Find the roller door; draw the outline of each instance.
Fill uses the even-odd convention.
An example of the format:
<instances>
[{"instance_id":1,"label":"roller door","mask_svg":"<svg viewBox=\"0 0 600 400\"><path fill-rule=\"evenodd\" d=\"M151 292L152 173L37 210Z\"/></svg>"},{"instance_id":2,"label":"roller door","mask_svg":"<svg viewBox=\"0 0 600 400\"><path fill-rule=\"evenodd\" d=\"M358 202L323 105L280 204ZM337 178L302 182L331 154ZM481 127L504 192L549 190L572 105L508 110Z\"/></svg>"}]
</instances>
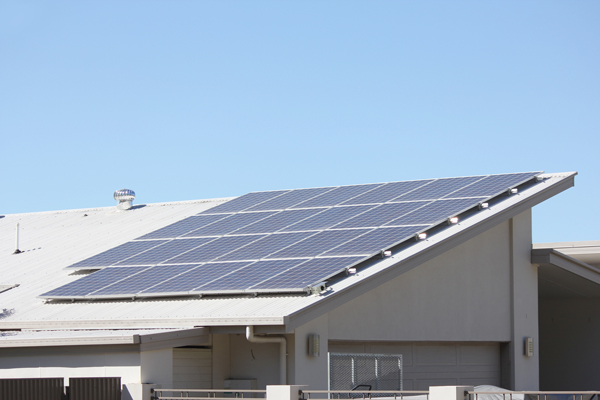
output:
<instances>
[{"instance_id":1,"label":"roller door","mask_svg":"<svg viewBox=\"0 0 600 400\"><path fill-rule=\"evenodd\" d=\"M490 385L501 386L501 372L500 343L494 342L347 342L329 341L329 351L336 353L396 354L401 354L403 363L402 377L404 390L427 390L429 386L446 385Z\"/></svg>"}]
</instances>

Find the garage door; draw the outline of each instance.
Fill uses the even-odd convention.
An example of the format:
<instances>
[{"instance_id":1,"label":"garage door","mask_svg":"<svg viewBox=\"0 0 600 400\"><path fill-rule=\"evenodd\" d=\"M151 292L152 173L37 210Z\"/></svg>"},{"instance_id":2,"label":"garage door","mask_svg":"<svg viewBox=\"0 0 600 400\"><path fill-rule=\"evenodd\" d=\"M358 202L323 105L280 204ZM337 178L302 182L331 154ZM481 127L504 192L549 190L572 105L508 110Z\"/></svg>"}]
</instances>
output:
<instances>
[{"instance_id":1,"label":"garage door","mask_svg":"<svg viewBox=\"0 0 600 400\"><path fill-rule=\"evenodd\" d=\"M336 353L387 354L401 354L403 362L403 390L427 390L429 386L444 385L501 385L500 343L492 342L393 342L346 342L330 341L328 351Z\"/></svg>"}]
</instances>

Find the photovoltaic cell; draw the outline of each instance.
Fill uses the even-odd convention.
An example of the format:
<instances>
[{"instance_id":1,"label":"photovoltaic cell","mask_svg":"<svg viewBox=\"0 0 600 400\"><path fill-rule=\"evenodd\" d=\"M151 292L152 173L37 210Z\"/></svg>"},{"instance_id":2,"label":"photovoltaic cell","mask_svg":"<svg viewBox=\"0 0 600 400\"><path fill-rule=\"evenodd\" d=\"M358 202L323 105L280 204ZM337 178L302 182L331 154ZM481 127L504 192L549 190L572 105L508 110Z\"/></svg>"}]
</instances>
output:
<instances>
[{"instance_id":1,"label":"photovoltaic cell","mask_svg":"<svg viewBox=\"0 0 600 400\"><path fill-rule=\"evenodd\" d=\"M129 242L106 251L70 266L66 269L82 269L98 267L106 267L117 263L120 261L167 242L164 240L153 240L151 241Z\"/></svg>"},{"instance_id":2,"label":"photovoltaic cell","mask_svg":"<svg viewBox=\"0 0 600 400\"><path fill-rule=\"evenodd\" d=\"M206 286L206 290L215 291L229 291L234 290L241 291L270 278L295 266L306 261L305 259L294 259L290 260L280 260L258 261L212 282Z\"/></svg>"},{"instance_id":3,"label":"photovoltaic cell","mask_svg":"<svg viewBox=\"0 0 600 400\"><path fill-rule=\"evenodd\" d=\"M323 231L285 249L283 249L267 257L268 258L281 258L304 257L314 257L343 243L369 231L368 229L353 229L351 230L345 230Z\"/></svg>"},{"instance_id":4,"label":"photovoltaic cell","mask_svg":"<svg viewBox=\"0 0 600 400\"><path fill-rule=\"evenodd\" d=\"M383 185L371 191L346 201L341 204L369 204L384 203L418 188L432 182L432 180L420 180L418 181L394 182Z\"/></svg>"},{"instance_id":5,"label":"photovoltaic cell","mask_svg":"<svg viewBox=\"0 0 600 400\"><path fill-rule=\"evenodd\" d=\"M370 227L376 227L381 226L394 219L399 217L427 204L429 202L423 202L391 203L381 205L376 207L371 210L357 216L333 227L335 228L347 228Z\"/></svg>"},{"instance_id":6,"label":"photovoltaic cell","mask_svg":"<svg viewBox=\"0 0 600 400\"><path fill-rule=\"evenodd\" d=\"M250 289L293 289L304 288L313 284L318 283L335 274L341 272L347 267L361 261L365 257L340 257L338 258L318 258L310 260L286 272L254 286Z\"/></svg>"},{"instance_id":7,"label":"photovoltaic cell","mask_svg":"<svg viewBox=\"0 0 600 400\"><path fill-rule=\"evenodd\" d=\"M311 199L295 205L291 208L318 207L324 207L337 205L354 197L381 186L383 184L368 184L364 185L342 186Z\"/></svg>"},{"instance_id":8,"label":"photovoltaic cell","mask_svg":"<svg viewBox=\"0 0 600 400\"><path fill-rule=\"evenodd\" d=\"M321 230L326 229L353 217L376 206L370 205L367 206L358 206L336 207L331 208L319 213L312 217L292 225L291 224L281 231ZM322 211L322 209L318 209L317 210Z\"/></svg>"},{"instance_id":9,"label":"photovoltaic cell","mask_svg":"<svg viewBox=\"0 0 600 400\"><path fill-rule=\"evenodd\" d=\"M441 198L472 183L482 179L484 176L475 176L473 177L449 178L439 179L418 189L393 199L392 201L403 201L426 200L433 200Z\"/></svg>"},{"instance_id":10,"label":"photovoltaic cell","mask_svg":"<svg viewBox=\"0 0 600 400\"><path fill-rule=\"evenodd\" d=\"M245 211L273 210L282 210L287 208L334 189L333 187L328 187L326 188L300 189L291 191L275 198L264 202L250 208Z\"/></svg>"},{"instance_id":11,"label":"photovoltaic cell","mask_svg":"<svg viewBox=\"0 0 600 400\"><path fill-rule=\"evenodd\" d=\"M480 181L479 181L446 196L452 198L469 197L490 196L498 194L526 181L536 176L540 172L534 172L532 173L525 173L501 175L495 175L489 176Z\"/></svg>"},{"instance_id":12,"label":"photovoltaic cell","mask_svg":"<svg viewBox=\"0 0 600 400\"><path fill-rule=\"evenodd\" d=\"M111 267L98 271L65 285L46 293L42 295L44 297L83 296L88 294L103 287L111 284L136 273L148 268L150 267L137 267L123 268Z\"/></svg>"},{"instance_id":13,"label":"photovoltaic cell","mask_svg":"<svg viewBox=\"0 0 600 400\"><path fill-rule=\"evenodd\" d=\"M274 214L274 212L257 212L255 213L238 213L209 225L186 234L182 237L190 237L213 236L224 235L233 232L250 224L270 216Z\"/></svg>"},{"instance_id":14,"label":"photovoltaic cell","mask_svg":"<svg viewBox=\"0 0 600 400\"><path fill-rule=\"evenodd\" d=\"M295 233L290 233L274 234L252 243L238 250L218 258L219 261L250 260L257 260L265 257L287 246L289 246L315 233L313 232L297 232Z\"/></svg>"},{"instance_id":15,"label":"photovoltaic cell","mask_svg":"<svg viewBox=\"0 0 600 400\"><path fill-rule=\"evenodd\" d=\"M263 202L271 199L290 191L288 190L284 190L280 191L260 192L249 193L228 201L225 203L202 212L201 215L208 214L238 212L239 212Z\"/></svg>"},{"instance_id":16,"label":"photovoltaic cell","mask_svg":"<svg viewBox=\"0 0 600 400\"><path fill-rule=\"evenodd\" d=\"M283 228L295 223L303 220L315 214L323 211L324 209L313 208L315 209L307 209L289 210L283 211L257 222L235 231L235 234L268 233L276 232Z\"/></svg>"},{"instance_id":17,"label":"photovoltaic cell","mask_svg":"<svg viewBox=\"0 0 600 400\"><path fill-rule=\"evenodd\" d=\"M463 211L467 208L472 207L478 204L478 200L482 200L486 198L472 199L439 200L431 203L411 213L394 220L386 224L388 226L392 226L416 224L431 224L455 215Z\"/></svg>"},{"instance_id":18,"label":"photovoltaic cell","mask_svg":"<svg viewBox=\"0 0 600 400\"><path fill-rule=\"evenodd\" d=\"M203 286L218 278L230 273L251 263L248 262L233 262L231 263L213 263L203 264L183 274L145 290L141 293L171 293L180 292L187 293L195 288Z\"/></svg>"},{"instance_id":19,"label":"photovoltaic cell","mask_svg":"<svg viewBox=\"0 0 600 400\"><path fill-rule=\"evenodd\" d=\"M202 245L216 238L200 238L198 239L180 239L172 240L164 244L132 257L115 264L120 266L135 265L155 265L174 257L194 248Z\"/></svg>"},{"instance_id":20,"label":"photovoltaic cell","mask_svg":"<svg viewBox=\"0 0 600 400\"><path fill-rule=\"evenodd\" d=\"M213 215L192 216L162 228L138 238L138 240L145 239L174 238L195 230L229 216L228 214L217 214Z\"/></svg>"},{"instance_id":21,"label":"photovoltaic cell","mask_svg":"<svg viewBox=\"0 0 600 400\"><path fill-rule=\"evenodd\" d=\"M384 250L414 235L422 229L429 225L416 226L389 228L376 229L331 250L323 254L323 256L356 255L371 255L376 254L379 250Z\"/></svg>"},{"instance_id":22,"label":"photovoltaic cell","mask_svg":"<svg viewBox=\"0 0 600 400\"><path fill-rule=\"evenodd\" d=\"M210 242L181 255L169 260L169 264L188 263L196 263L207 262L237 249L261 238L266 235L248 235L246 236L224 236Z\"/></svg>"},{"instance_id":23,"label":"photovoltaic cell","mask_svg":"<svg viewBox=\"0 0 600 400\"><path fill-rule=\"evenodd\" d=\"M159 266L150 268L113 284L92 292L93 295L134 295L143 290L158 284L174 276L178 275L194 268L196 266L186 265L180 265L176 266Z\"/></svg>"}]
</instances>

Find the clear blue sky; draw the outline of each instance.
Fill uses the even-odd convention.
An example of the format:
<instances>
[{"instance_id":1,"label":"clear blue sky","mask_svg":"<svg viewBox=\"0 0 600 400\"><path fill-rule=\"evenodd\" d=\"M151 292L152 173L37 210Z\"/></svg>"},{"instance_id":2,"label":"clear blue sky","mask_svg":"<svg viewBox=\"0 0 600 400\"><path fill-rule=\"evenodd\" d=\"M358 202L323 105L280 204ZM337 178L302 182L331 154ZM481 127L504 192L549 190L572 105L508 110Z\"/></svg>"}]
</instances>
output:
<instances>
[{"instance_id":1,"label":"clear blue sky","mask_svg":"<svg viewBox=\"0 0 600 400\"><path fill-rule=\"evenodd\" d=\"M600 193L598 178L600 163L600 1L105 1L97 2L1 0L0 5L0 116L2 189L0 199L0 214L114 205L113 190L125 187L137 191L136 203L144 203L234 196L253 191L539 170L550 172L579 171L575 187L534 208L534 242L600 239Z\"/></svg>"}]
</instances>

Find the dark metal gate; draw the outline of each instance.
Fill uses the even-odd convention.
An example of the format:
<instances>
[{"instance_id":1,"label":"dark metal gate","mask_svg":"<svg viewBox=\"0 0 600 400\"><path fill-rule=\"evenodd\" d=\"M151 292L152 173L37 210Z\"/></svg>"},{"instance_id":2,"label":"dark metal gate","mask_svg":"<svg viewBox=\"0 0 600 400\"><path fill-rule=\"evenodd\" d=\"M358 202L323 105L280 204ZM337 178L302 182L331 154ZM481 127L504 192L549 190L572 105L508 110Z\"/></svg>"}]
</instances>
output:
<instances>
[{"instance_id":1,"label":"dark metal gate","mask_svg":"<svg viewBox=\"0 0 600 400\"><path fill-rule=\"evenodd\" d=\"M69 378L69 400L121 400L121 377L109 377L107 378Z\"/></svg>"},{"instance_id":2,"label":"dark metal gate","mask_svg":"<svg viewBox=\"0 0 600 400\"><path fill-rule=\"evenodd\" d=\"M64 400L64 378L24 378L22 379L0 379L0 399L21 400Z\"/></svg>"}]
</instances>

